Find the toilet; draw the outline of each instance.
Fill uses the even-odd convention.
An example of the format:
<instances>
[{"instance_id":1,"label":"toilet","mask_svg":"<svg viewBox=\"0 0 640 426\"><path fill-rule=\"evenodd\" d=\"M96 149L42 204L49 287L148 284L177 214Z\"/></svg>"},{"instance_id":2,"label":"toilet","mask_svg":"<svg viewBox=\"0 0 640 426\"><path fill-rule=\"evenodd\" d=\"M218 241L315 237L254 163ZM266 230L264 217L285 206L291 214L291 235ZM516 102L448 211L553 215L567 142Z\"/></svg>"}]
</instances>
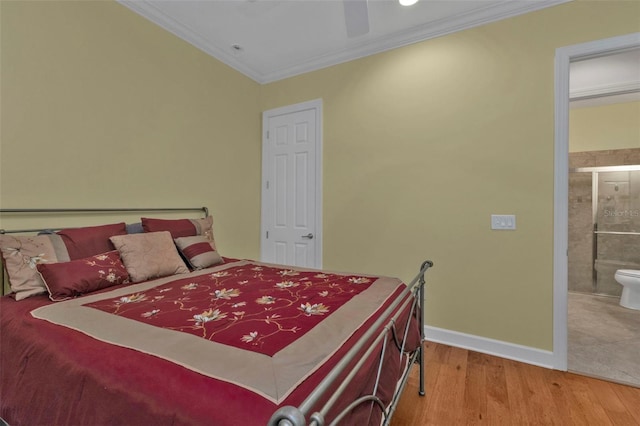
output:
<instances>
[{"instance_id":1,"label":"toilet","mask_svg":"<svg viewBox=\"0 0 640 426\"><path fill-rule=\"evenodd\" d=\"M640 270L621 269L616 271L615 276L616 281L623 286L623 290L621 296L619 304L626 308L640 310Z\"/></svg>"}]
</instances>

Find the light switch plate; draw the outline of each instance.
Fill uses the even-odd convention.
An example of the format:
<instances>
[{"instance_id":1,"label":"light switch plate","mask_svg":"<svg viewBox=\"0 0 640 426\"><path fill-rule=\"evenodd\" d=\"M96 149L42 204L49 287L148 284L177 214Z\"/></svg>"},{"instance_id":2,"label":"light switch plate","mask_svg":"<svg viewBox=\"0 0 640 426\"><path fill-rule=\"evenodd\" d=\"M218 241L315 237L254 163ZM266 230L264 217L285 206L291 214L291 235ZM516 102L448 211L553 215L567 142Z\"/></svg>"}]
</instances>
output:
<instances>
[{"instance_id":1,"label":"light switch plate","mask_svg":"<svg viewBox=\"0 0 640 426\"><path fill-rule=\"evenodd\" d=\"M495 215L491 214L491 229L496 230L516 230L516 219L515 215Z\"/></svg>"}]
</instances>

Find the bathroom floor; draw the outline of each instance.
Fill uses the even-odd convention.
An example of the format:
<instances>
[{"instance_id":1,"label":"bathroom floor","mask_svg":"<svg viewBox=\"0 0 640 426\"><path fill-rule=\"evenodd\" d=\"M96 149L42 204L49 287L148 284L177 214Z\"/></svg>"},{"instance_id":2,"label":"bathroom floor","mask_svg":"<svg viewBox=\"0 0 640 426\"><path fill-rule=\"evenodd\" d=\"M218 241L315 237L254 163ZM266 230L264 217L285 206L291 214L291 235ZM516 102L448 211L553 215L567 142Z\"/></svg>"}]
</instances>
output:
<instances>
[{"instance_id":1,"label":"bathroom floor","mask_svg":"<svg viewBox=\"0 0 640 426\"><path fill-rule=\"evenodd\" d=\"M611 297L569 292L568 297L568 367L569 371L640 387L640 310L633 310L621 307L618 303L620 299Z\"/></svg>"}]
</instances>

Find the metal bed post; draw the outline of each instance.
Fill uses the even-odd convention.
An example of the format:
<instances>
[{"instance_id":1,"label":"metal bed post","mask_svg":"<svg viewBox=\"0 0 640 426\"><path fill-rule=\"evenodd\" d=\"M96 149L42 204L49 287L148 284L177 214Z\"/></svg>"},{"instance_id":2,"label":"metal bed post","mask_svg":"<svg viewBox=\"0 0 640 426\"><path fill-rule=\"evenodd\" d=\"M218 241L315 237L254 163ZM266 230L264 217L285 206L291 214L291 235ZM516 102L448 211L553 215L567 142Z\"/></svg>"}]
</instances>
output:
<instances>
[{"instance_id":1,"label":"metal bed post","mask_svg":"<svg viewBox=\"0 0 640 426\"><path fill-rule=\"evenodd\" d=\"M426 282L424 276L426 269L433 266L433 262L428 260L421 265L422 273L420 279L419 295L420 317L420 338L421 342L419 350L420 381L419 384L419 396L425 396L424 370L424 343L425 339L424 322L425 287Z\"/></svg>"}]
</instances>

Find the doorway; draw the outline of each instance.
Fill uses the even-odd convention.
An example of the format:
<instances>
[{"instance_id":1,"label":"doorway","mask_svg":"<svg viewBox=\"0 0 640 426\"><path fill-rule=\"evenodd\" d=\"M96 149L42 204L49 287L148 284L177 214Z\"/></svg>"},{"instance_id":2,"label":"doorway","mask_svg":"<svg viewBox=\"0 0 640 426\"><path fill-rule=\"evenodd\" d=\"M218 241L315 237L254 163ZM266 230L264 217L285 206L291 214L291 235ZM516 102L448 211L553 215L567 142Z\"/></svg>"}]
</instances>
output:
<instances>
[{"instance_id":1,"label":"doorway","mask_svg":"<svg viewBox=\"0 0 640 426\"><path fill-rule=\"evenodd\" d=\"M600 40L557 49L555 65L555 122L554 191L554 235L553 322L554 326L553 341L553 360L554 368L567 371L568 331L568 226L569 134L569 72L571 62L608 55L612 53L640 47L640 32L629 35Z\"/></svg>"}]
</instances>

